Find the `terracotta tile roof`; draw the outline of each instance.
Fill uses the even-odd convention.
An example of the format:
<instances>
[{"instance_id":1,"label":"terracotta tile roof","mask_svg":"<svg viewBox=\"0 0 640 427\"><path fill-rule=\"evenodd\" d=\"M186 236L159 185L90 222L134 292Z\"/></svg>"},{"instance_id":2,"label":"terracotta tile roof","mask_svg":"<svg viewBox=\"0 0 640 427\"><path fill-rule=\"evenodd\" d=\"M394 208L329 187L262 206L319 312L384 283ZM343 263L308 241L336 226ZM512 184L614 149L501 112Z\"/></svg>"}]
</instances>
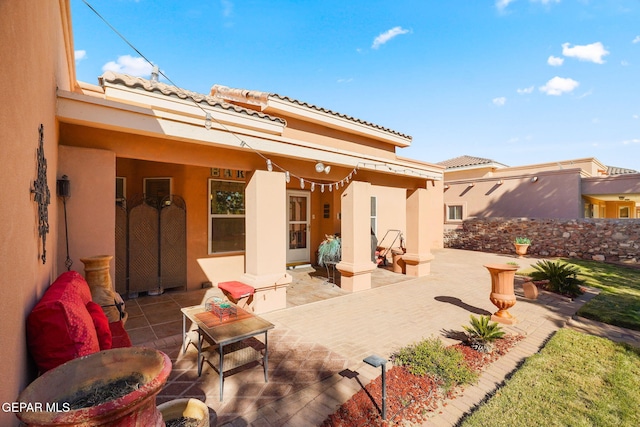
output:
<instances>
[{"instance_id":1,"label":"terracotta tile roof","mask_svg":"<svg viewBox=\"0 0 640 427\"><path fill-rule=\"evenodd\" d=\"M607 166L607 175L614 175L631 174L635 174L639 173L639 172L635 170L616 167L611 166Z\"/></svg>"},{"instance_id":2,"label":"terracotta tile roof","mask_svg":"<svg viewBox=\"0 0 640 427\"><path fill-rule=\"evenodd\" d=\"M221 100L220 98L191 91L179 88L175 86L159 82L154 85L150 80L125 74L108 71L98 78L101 86L103 86L105 82L123 85L130 88L139 88L149 92L158 92L168 96L175 96L181 99L186 99L190 98L199 103L205 102L210 106L268 120L286 125L286 121L280 118L271 116L254 110L241 107Z\"/></svg>"},{"instance_id":3,"label":"terracotta tile roof","mask_svg":"<svg viewBox=\"0 0 640 427\"><path fill-rule=\"evenodd\" d=\"M297 100L289 97L273 93L269 96L285 101L318 111L342 118L348 120L384 131L390 133L394 134L407 139L412 140L411 136L394 130L389 128L385 127L360 119L344 114L340 113L321 107L315 106L315 105Z\"/></svg>"},{"instance_id":4,"label":"terracotta tile roof","mask_svg":"<svg viewBox=\"0 0 640 427\"><path fill-rule=\"evenodd\" d=\"M506 167L506 165L502 164L491 159L464 155L451 159L447 160L437 163L439 165L444 166L448 169L477 166L490 165L497 165Z\"/></svg>"},{"instance_id":5,"label":"terracotta tile roof","mask_svg":"<svg viewBox=\"0 0 640 427\"><path fill-rule=\"evenodd\" d=\"M211 89L210 95L221 99L240 102L254 105L258 105L263 109L267 107L269 98L274 98L304 107L310 109L318 111L381 130L411 140L411 136L407 135L379 125L339 113L285 96L273 93L251 90L235 88L231 88L221 85L215 84Z\"/></svg>"}]
</instances>

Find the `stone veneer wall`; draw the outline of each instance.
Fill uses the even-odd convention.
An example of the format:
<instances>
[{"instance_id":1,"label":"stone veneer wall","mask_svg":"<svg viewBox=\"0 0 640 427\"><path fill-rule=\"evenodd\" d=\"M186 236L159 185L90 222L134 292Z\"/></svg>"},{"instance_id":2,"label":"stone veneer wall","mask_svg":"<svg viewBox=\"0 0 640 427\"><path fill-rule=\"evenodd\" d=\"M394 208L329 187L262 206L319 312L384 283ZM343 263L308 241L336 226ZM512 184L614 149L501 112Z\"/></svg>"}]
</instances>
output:
<instances>
[{"instance_id":1,"label":"stone veneer wall","mask_svg":"<svg viewBox=\"0 0 640 427\"><path fill-rule=\"evenodd\" d=\"M634 263L640 258L640 219L549 219L515 218L474 218L464 220L461 229L444 231L444 247L507 254L515 253L513 242L516 237L528 237L532 242L527 254L547 257L568 257L604 261Z\"/></svg>"}]
</instances>

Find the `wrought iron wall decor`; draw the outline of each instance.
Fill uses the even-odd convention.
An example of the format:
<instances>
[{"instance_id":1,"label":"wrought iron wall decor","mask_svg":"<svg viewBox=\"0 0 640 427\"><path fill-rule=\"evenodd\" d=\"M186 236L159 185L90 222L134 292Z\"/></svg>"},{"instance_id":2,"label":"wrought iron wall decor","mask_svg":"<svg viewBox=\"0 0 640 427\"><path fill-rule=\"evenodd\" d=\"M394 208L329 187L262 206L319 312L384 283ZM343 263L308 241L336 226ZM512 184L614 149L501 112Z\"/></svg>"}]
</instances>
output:
<instances>
[{"instance_id":1,"label":"wrought iron wall decor","mask_svg":"<svg viewBox=\"0 0 640 427\"><path fill-rule=\"evenodd\" d=\"M47 180L47 162L44 151L44 126L40 123L39 130L39 145L37 151L37 179L33 182L33 186L30 193L34 194L34 200L38 205L38 230L39 236L42 241L42 253L40 257L44 265L46 262L46 236L49 232L48 209L50 202L50 192Z\"/></svg>"}]
</instances>

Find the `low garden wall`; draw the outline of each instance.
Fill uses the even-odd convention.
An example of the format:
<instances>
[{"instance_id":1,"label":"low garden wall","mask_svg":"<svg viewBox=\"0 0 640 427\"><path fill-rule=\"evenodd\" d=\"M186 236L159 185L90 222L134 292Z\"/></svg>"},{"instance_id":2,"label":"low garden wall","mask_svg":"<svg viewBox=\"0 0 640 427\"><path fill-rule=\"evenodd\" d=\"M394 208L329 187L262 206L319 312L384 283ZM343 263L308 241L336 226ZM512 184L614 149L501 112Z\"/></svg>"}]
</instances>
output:
<instances>
[{"instance_id":1,"label":"low garden wall","mask_svg":"<svg viewBox=\"0 0 640 427\"><path fill-rule=\"evenodd\" d=\"M515 252L513 242L516 237L527 237L532 241L528 249L528 254L546 257L568 257L613 262L636 263L640 258L640 219L544 219L522 218L475 218L465 220L459 229L444 231L444 247L496 253L511 254Z\"/></svg>"}]
</instances>

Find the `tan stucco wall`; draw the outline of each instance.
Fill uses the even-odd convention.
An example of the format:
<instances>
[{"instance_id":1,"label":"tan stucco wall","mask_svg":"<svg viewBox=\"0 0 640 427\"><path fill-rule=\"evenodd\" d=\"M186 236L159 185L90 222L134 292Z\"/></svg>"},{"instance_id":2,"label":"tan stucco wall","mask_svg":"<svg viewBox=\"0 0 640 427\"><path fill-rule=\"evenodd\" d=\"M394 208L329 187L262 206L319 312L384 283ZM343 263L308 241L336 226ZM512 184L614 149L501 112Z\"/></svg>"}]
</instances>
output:
<instances>
[{"instance_id":1,"label":"tan stucco wall","mask_svg":"<svg viewBox=\"0 0 640 427\"><path fill-rule=\"evenodd\" d=\"M463 219L471 217L521 217L544 218L579 218L583 216L583 204L580 191L580 173L578 169L560 171L544 172L534 175L507 176L500 178L496 176L490 179L467 181L447 181L448 188L444 191L445 210L448 205L463 205ZM530 181L534 176L538 178L536 182ZM472 188L468 185L473 183Z\"/></svg>"},{"instance_id":2,"label":"tan stucco wall","mask_svg":"<svg viewBox=\"0 0 640 427\"><path fill-rule=\"evenodd\" d=\"M0 78L0 121L2 128L0 135L0 156L3 160L0 176L2 187L3 202L0 206L0 222L2 241L0 248L0 274L2 278L0 298L0 360L4 366L0 398L0 402L12 402L34 376L33 369L29 363L26 345L25 318L56 274L57 204L55 189L57 162L57 126L55 118L56 101L55 96L56 86L70 90L70 70L65 60L67 54L61 19L69 17L60 8L68 2L25 0L0 2ZM37 207L29 190L36 178L36 151L38 144L38 126L44 124L44 149L48 167L47 174L48 185L52 195L49 210L50 231L47 237L47 262L43 265L39 258L40 244L37 229ZM13 414L0 411L0 426L18 425L17 419Z\"/></svg>"},{"instance_id":3,"label":"tan stucco wall","mask_svg":"<svg viewBox=\"0 0 640 427\"><path fill-rule=\"evenodd\" d=\"M58 179L66 174L70 182L71 195L66 202L70 259L74 262L71 269L79 272L84 275L84 265L79 258L101 255L115 255L115 154L109 151L93 149L70 147L60 145L59 152ZM58 213L60 220L58 226L58 271L65 271L66 249L63 205L59 202ZM115 263L112 259L110 273L113 280L115 276Z\"/></svg>"}]
</instances>

